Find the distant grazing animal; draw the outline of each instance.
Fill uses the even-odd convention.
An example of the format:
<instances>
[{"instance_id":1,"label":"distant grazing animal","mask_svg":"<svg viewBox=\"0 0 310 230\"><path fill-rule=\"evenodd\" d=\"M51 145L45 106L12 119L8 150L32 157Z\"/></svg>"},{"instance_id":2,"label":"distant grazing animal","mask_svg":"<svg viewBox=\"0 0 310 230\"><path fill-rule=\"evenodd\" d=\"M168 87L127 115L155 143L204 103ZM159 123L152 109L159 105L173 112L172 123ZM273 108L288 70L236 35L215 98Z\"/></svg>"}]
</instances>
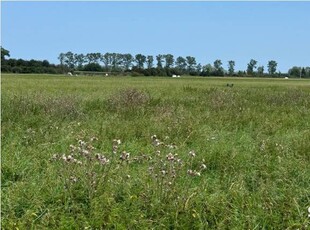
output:
<instances>
[{"instance_id":1,"label":"distant grazing animal","mask_svg":"<svg viewBox=\"0 0 310 230\"><path fill-rule=\"evenodd\" d=\"M70 72L66 73L70 76L72 76L72 73Z\"/></svg>"}]
</instances>

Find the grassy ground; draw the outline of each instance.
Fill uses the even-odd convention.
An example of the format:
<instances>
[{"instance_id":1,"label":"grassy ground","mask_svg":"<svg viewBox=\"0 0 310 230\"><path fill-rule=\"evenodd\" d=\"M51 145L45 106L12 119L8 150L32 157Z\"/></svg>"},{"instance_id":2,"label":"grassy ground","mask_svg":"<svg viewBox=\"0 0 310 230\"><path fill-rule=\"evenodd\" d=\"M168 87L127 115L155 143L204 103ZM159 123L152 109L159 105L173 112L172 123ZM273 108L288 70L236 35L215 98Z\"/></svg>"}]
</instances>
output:
<instances>
[{"instance_id":1,"label":"grassy ground","mask_svg":"<svg viewBox=\"0 0 310 230\"><path fill-rule=\"evenodd\" d=\"M1 220L3 229L299 229L309 229L308 209L310 201L310 81L302 80L215 78L130 78L72 77L41 75L2 75L1 116L2 123L1 142L2 153L1 172ZM227 87L226 83L233 83L234 87Z\"/></svg>"}]
</instances>

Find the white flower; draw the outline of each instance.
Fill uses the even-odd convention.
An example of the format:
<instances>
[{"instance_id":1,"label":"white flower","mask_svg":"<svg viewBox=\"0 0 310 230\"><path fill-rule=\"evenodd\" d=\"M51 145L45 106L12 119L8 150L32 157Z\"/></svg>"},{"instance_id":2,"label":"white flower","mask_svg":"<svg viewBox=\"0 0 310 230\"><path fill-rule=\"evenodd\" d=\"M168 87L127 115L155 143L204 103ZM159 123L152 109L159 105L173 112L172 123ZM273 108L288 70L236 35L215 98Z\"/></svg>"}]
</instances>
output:
<instances>
[{"instance_id":1,"label":"white flower","mask_svg":"<svg viewBox=\"0 0 310 230\"><path fill-rule=\"evenodd\" d=\"M119 139L114 139L113 141L113 145L120 145L121 144L121 140Z\"/></svg>"},{"instance_id":2,"label":"white flower","mask_svg":"<svg viewBox=\"0 0 310 230\"><path fill-rule=\"evenodd\" d=\"M120 159L123 160L127 160L129 157L130 155L131 154L125 151L124 150L120 156Z\"/></svg>"},{"instance_id":3,"label":"white flower","mask_svg":"<svg viewBox=\"0 0 310 230\"><path fill-rule=\"evenodd\" d=\"M196 155L195 151L193 150L192 149L189 153L189 154L191 157L195 157Z\"/></svg>"},{"instance_id":4,"label":"white flower","mask_svg":"<svg viewBox=\"0 0 310 230\"><path fill-rule=\"evenodd\" d=\"M200 168L202 169L200 170L203 170L207 168L208 167L204 164L201 164Z\"/></svg>"},{"instance_id":5,"label":"white flower","mask_svg":"<svg viewBox=\"0 0 310 230\"><path fill-rule=\"evenodd\" d=\"M166 156L167 160L172 161L174 160L174 155L171 153L170 153Z\"/></svg>"}]
</instances>

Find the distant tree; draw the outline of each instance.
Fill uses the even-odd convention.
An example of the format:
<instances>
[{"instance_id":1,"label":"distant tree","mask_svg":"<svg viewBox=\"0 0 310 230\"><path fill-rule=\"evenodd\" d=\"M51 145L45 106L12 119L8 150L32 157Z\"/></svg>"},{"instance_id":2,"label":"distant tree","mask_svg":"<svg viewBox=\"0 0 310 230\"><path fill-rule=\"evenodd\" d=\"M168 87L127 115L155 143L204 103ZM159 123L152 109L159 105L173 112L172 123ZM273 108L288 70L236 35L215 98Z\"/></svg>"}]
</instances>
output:
<instances>
[{"instance_id":1,"label":"distant tree","mask_svg":"<svg viewBox=\"0 0 310 230\"><path fill-rule=\"evenodd\" d=\"M257 69L257 71L258 75L262 76L264 73L264 66L259 66Z\"/></svg>"},{"instance_id":2,"label":"distant tree","mask_svg":"<svg viewBox=\"0 0 310 230\"><path fill-rule=\"evenodd\" d=\"M86 55L86 59L88 62L89 63L99 63L101 56L101 54L99 53L87 53Z\"/></svg>"},{"instance_id":3,"label":"distant tree","mask_svg":"<svg viewBox=\"0 0 310 230\"><path fill-rule=\"evenodd\" d=\"M214 75L219 76L223 76L224 74L224 69L223 69L221 60L218 59L214 61L214 66L215 70Z\"/></svg>"},{"instance_id":4,"label":"distant tree","mask_svg":"<svg viewBox=\"0 0 310 230\"><path fill-rule=\"evenodd\" d=\"M290 70L289 68L288 74L292 77L300 77L301 73L301 67L294 66L294 68L293 66Z\"/></svg>"},{"instance_id":5,"label":"distant tree","mask_svg":"<svg viewBox=\"0 0 310 230\"><path fill-rule=\"evenodd\" d=\"M112 53L111 56L111 60L112 70L115 71L121 71L121 67L120 67L123 63L123 61L122 54L116 53Z\"/></svg>"},{"instance_id":6,"label":"distant tree","mask_svg":"<svg viewBox=\"0 0 310 230\"><path fill-rule=\"evenodd\" d=\"M129 70L132 66L132 63L134 60L133 56L131 54L127 53L128 54L124 54L122 55L123 61L123 63L125 70Z\"/></svg>"},{"instance_id":7,"label":"distant tree","mask_svg":"<svg viewBox=\"0 0 310 230\"><path fill-rule=\"evenodd\" d=\"M64 53L60 53L58 57L59 61L60 61L60 65L62 66L66 63L64 63L65 58L65 54Z\"/></svg>"},{"instance_id":8,"label":"distant tree","mask_svg":"<svg viewBox=\"0 0 310 230\"><path fill-rule=\"evenodd\" d=\"M202 72L201 75L204 76L211 76L214 71L215 71L214 67L210 64L206 64L208 65L204 65L202 68Z\"/></svg>"},{"instance_id":9,"label":"distant tree","mask_svg":"<svg viewBox=\"0 0 310 230\"><path fill-rule=\"evenodd\" d=\"M144 68L144 64L146 61L146 56L145 56L141 54L137 54L136 56L135 54L135 62L137 63L137 67L140 69L143 69Z\"/></svg>"},{"instance_id":10,"label":"distant tree","mask_svg":"<svg viewBox=\"0 0 310 230\"><path fill-rule=\"evenodd\" d=\"M164 54L165 62L165 67L167 68L171 68L173 66L174 62L174 56L171 54L166 54L165 56Z\"/></svg>"},{"instance_id":11,"label":"distant tree","mask_svg":"<svg viewBox=\"0 0 310 230\"><path fill-rule=\"evenodd\" d=\"M49 67L50 65L50 64L47 60L43 60L42 65L44 67Z\"/></svg>"},{"instance_id":12,"label":"distant tree","mask_svg":"<svg viewBox=\"0 0 310 230\"><path fill-rule=\"evenodd\" d=\"M277 62L273 60L272 60L268 62L268 71L270 75L271 75L275 74L277 66Z\"/></svg>"},{"instance_id":13,"label":"distant tree","mask_svg":"<svg viewBox=\"0 0 310 230\"><path fill-rule=\"evenodd\" d=\"M74 54L70 51L66 53L65 53L64 57L65 55L64 61L65 65L71 69L74 69L75 65L75 63Z\"/></svg>"},{"instance_id":14,"label":"distant tree","mask_svg":"<svg viewBox=\"0 0 310 230\"><path fill-rule=\"evenodd\" d=\"M9 57L10 57L10 52L9 51L5 49L1 46L1 61L4 61L6 56Z\"/></svg>"},{"instance_id":15,"label":"distant tree","mask_svg":"<svg viewBox=\"0 0 310 230\"><path fill-rule=\"evenodd\" d=\"M235 61L231 60L229 61L228 62L228 72L231 77L234 73L234 71Z\"/></svg>"},{"instance_id":16,"label":"distant tree","mask_svg":"<svg viewBox=\"0 0 310 230\"><path fill-rule=\"evenodd\" d=\"M187 68L188 72L189 72L193 71L196 65L196 61L195 57L189 56L186 57L187 64Z\"/></svg>"},{"instance_id":17,"label":"distant tree","mask_svg":"<svg viewBox=\"0 0 310 230\"><path fill-rule=\"evenodd\" d=\"M105 69L105 71L111 71L112 65L112 53L107 52L107 53L104 54L100 56L100 61L104 63Z\"/></svg>"},{"instance_id":18,"label":"distant tree","mask_svg":"<svg viewBox=\"0 0 310 230\"><path fill-rule=\"evenodd\" d=\"M150 69L153 67L153 63L154 59L152 55L148 55L147 58L147 68Z\"/></svg>"},{"instance_id":19,"label":"distant tree","mask_svg":"<svg viewBox=\"0 0 310 230\"><path fill-rule=\"evenodd\" d=\"M102 71L102 69L100 65L100 64L93 62L86 64L83 69L85 71L98 71L98 72Z\"/></svg>"},{"instance_id":20,"label":"distant tree","mask_svg":"<svg viewBox=\"0 0 310 230\"><path fill-rule=\"evenodd\" d=\"M162 68L163 57L164 56L160 54L156 56L157 64L157 68L160 69Z\"/></svg>"},{"instance_id":21,"label":"distant tree","mask_svg":"<svg viewBox=\"0 0 310 230\"><path fill-rule=\"evenodd\" d=\"M85 55L83 54L74 54L75 63L76 63L78 68L81 69L86 62L87 62L86 59Z\"/></svg>"},{"instance_id":22,"label":"distant tree","mask_svg":"<svg viewBox=\"0 0 310 230\"><path fill-rule=\"evenodd\" d=\"M253 59L251 59L247 66L247 74L252 75L254 73L254 69L256 68L257 61Z\"/></svg>"},{"instance_id":23,"label":"distant tree","mask_svg":"<svg viewBox=\"0 0 310 230\"><path fill-rule=\"evenodd\" d=\"M180 56L178 57L177 58L175 64L177 69L183 73L185 72L187 64L186 59Z\"/></svg>"},{"instance_id":24,"label":"distant tree","mask_svg":"<svg viewBox=\"0 0 310 230\"><path fill-rule=\"evenodd\" d=\"M306 69L303 67L301 71L301 77L306 77Z\"/></svg>"}]
</instances>

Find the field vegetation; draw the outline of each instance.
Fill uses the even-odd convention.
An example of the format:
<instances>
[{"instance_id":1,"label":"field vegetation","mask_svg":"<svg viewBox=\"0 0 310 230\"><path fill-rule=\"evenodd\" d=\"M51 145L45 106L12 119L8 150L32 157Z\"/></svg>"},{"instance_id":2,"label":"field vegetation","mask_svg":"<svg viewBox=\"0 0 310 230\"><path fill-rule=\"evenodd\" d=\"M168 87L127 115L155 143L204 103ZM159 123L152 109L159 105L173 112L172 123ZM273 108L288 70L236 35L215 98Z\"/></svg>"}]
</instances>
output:
<instances>
[{"instance_id":1,"label":"field vegetation","mask_svg":"<svg viewBox=\"0 0 310 230\"><path fill-rule=\"evenodd\" d=\"M1 220L3 229L308 229L310 224L308 209L310 204L310 80L305 80L182 77L177 79L160 77L73 77L54 75L3 75L1 99Z\"/></svg>"}]
</instances>

